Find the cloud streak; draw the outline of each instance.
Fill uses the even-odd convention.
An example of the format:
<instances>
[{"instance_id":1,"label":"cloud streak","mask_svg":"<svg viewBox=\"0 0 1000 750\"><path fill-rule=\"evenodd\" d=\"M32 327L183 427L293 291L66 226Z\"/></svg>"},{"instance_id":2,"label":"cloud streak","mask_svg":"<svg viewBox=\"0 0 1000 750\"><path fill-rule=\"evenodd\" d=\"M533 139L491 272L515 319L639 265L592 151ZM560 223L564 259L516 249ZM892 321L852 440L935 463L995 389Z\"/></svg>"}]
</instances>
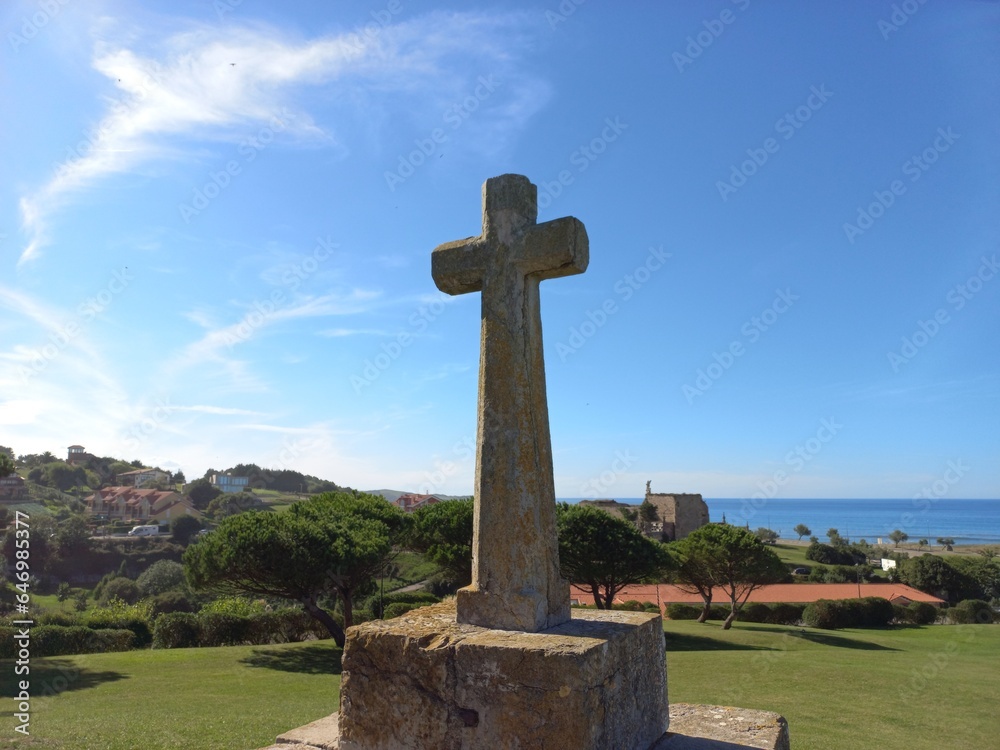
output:
<instances>
[{"instance_id":1,"label":"cloud streak","mask_svg":"<svg viewBox=\"0 0 1000 750\"><path fill-rule=\"evenodd\" d=\"M168 157L190 157L196 150L192 141L231 141L250 128L269 123L277 112L291 112L281 136L291 142L338 143L331 124L320 125L294 101L302 86L336 85L350 91L363 88L376 94L433 92L436 97L453 96L464 87L464 75L446 71L444 59L455 54L469 54L509 68L511 53L491 38L491 29L518 22L518 17L459 13L432 15L390 25L378 34L343 33L303 41L268 26L200 26L165 38L154 56L104 42L98 43L91 65L114 85L120 94L86 139L40 188L20 199L21 224L29 239L18 261L19 267L39 257L42 248L50 242L49 219L70 197L113 175L127 173L146 163ZM520 128L548 94L545 85L525 78L492 128Z\"/></svg>"}]
</instances>

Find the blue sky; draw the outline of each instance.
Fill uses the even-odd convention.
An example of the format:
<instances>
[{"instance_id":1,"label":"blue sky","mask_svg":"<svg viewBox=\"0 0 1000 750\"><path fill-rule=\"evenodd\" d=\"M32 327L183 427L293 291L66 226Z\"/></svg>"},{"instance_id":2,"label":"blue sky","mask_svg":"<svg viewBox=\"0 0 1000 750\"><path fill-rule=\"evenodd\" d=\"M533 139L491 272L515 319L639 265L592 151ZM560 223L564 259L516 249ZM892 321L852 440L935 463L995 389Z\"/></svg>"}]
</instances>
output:
<instances>
[{"instance_id":1,"label":"blue sky","mask_svg":"<svg viewBox=\"0 0 1000 750\"><path fill-rule=\"evenodd\" d=\"M656 492L699 492L708 497L1000 497L1000 225L1000 4L993 2L699 2L663 4L531 3L287 2L52 2L4 2L0 105L0 442L26 454L80 443L96 454L137 458L194 476L242 462L299 470L351 486L465 494L473 487L479 296L444 297L430 277L430 252L440 243L480 233L480 185L494 174L521 173L538 185L540 221L572 214L587 225L591 260L587 273L542 283L546 368L557 496L637 497L650 479Z\"/></svg>"}]
</instances>

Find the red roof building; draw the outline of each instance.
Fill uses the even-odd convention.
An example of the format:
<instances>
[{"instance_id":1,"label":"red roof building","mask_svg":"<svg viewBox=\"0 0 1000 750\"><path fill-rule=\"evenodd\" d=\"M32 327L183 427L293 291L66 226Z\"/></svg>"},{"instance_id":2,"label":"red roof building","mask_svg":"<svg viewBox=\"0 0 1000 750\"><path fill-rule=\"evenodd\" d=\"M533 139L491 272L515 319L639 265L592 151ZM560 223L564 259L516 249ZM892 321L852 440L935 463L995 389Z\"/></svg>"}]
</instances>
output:
<instances>
[{"instance_id":1,"label":"red roof building","mask_svg":"<svg viewBox=\"0 0 1000 750\"><path fill-rule=\"evenodd\" d=\"M422 495L410 493L404 493L391 503L397 506L406 512L412 512L418 508L440 502L440 498L433 495Z\"/></svg>"},{"instance_id":2,"label":"red roof building","mask_svg":"<svg viewBox=\"0 0 1000 750\"><path fill-rule=\"evenodd\" d=\"M88 514L104 516L109 520L120 520L126 522L168 521L183 515L192 515L200 519L202 514L191 504L190 500L173 491L162 491L122 486L101 489L85 499Z\"/></svg>"},{"instance_id":3,"label":"red roof building","mask_svg":"<svg viewBox=\"0 0 1000 750\"><path fill-rule=\"evenodd\" d=\"M859 598L859 587L857 583L795 583L764 586L752 592L747 601L770 604L779 603L807 604L821 599L836 600ZM615 602L635 601L657 603L662 609L668 604L681 603L701 606L703 601L700 595L686 592L673 584L627 586L616 595ZM895 604L906 605L913 601L927 602L937 607L945 604L944 600L901 583L861 583L860 588L860 597L881 597ZM581 604L593 604L593 597L588 589L573 585L571 589L571 601ZM717 590L712 603L725 604L729 602L721 599Z\"/></svg>"}]
</instances>

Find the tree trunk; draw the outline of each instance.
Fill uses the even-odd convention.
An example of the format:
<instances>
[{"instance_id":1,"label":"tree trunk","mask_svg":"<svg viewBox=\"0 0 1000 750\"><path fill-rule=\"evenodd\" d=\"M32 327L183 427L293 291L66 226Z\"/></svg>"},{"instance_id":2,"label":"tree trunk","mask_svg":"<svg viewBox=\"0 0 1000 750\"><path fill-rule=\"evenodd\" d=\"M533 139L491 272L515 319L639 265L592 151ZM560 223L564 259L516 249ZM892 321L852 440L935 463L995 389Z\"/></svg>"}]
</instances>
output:
<instances>
[{"instance_id":1,"label":"tree trunk","mask_svg":"<svg viewBox=\"0 0 1000 750\"><path fill-rule=\"evenodd\" d=\"M722 629L726 630L730 629L733 623L737 617L737 610L735 606L730 611L723 624Z\"/></svg>"},{"instance_id":2,"label":"tree trunk","mask_svg":"<svg viewBox=\"0 0 1000 750\"><path fill-rule=\"evenodd\" d=\"M345 632L337 623L330 614L318 606L314 599L303 599L303 607L306 612L326 627L338 647L343 648L345 644Z\"/></svg>"},{"instance_id":3,"label":"tree trunk","mask_svg":"<svg viewBox=\"0 0 1000 750\"><path fill-rule=\"evenodd\" d=\"M709 616L711 608L712 600L712 595L704 596L703 597L704 602L702 611L698 618L697 617L697 622L702 623L706 622Z\"/></svg>"},{"instance_id":4,"label":"tree trunk","mask_svg":"<svg viewBox=\"0 0 1000 750\"><path fill-rule=\"evenodd\" d=\"M591 592L595 602L596 607L599 609L605 609L601 596L599 586L591 584Z\"/></svg>"}]
</instances>

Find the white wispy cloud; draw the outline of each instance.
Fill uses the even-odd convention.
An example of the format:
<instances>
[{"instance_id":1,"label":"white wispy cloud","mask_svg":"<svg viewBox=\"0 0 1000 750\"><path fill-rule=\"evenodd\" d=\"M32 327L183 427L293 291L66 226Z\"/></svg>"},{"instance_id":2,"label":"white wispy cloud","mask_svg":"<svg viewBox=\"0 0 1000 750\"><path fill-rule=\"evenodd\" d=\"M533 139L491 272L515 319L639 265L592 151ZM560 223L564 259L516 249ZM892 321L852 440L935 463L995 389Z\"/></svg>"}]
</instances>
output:
<instances>
[{"instance_id":1,"label":"white wispy cloud","mask_svg":"<svg viewBox=\"0 0 1000 750\"><path fill-rule=\"evenodd\" d=\"M63 163L43 186L20 199L22 225L29 239L19 259L20 266L36 258L49 239L50 217L66 200L111 175L125 173L149 161L194 153L197 141L235 139L248 128L280 121L282 137L291 141L314 141L337 146L334 124L319 124L296 100L302 86L336 84L346 90L363 91L365 97L390 94L427 94L437 105L459 97L476 77L467 65L459 69L443 64L447 57L464 54L482 62L482 68L503 70L510 92L489 122L490 130L519 129L549 96L546 84L514 70L506 32L527 20L521 16L471 13L440 13L394 22L376 34L343 33L305 41L268 26L196 25L157 41L152 52L135 51L140 42L131 38L125 43L98 42L91 65L116 87L118 94L91 132L87 143L74 157ZM492 132L491 148L504 140L499 132Z\"/></svg>"}]
</instances>

